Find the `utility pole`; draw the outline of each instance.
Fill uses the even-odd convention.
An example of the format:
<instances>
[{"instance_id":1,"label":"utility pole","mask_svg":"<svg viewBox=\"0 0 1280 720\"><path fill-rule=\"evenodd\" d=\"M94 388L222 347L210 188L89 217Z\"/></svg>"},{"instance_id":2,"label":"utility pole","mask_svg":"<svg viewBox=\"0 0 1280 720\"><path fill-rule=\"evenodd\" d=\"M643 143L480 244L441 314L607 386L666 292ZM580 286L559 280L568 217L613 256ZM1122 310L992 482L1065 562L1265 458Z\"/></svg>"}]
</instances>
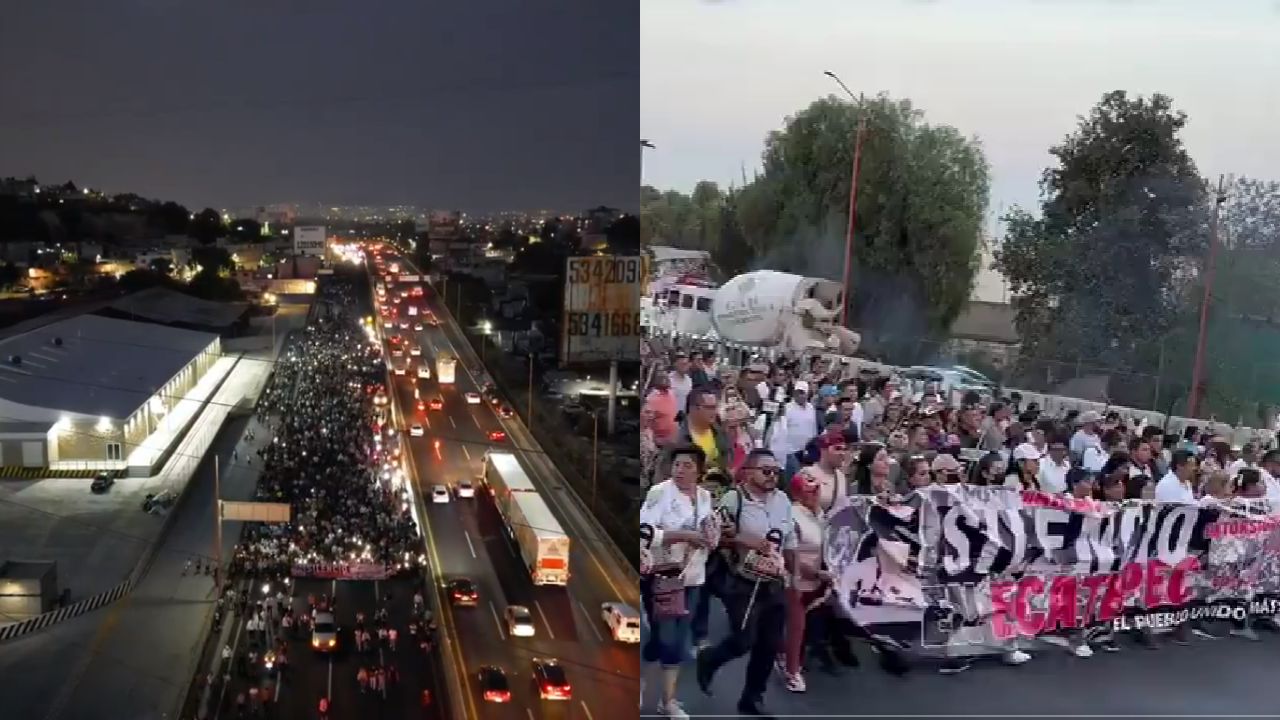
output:
<instances>
[{"instance_id":1,"label":"utility pole","mask_svg":"<svg viewBox=\"0 0 1280 720\"><path fill-rule=\"evenodd\" d=\"M593 409L592 415L593 419L593 435L592 476L591 510L595 511L598 494L598 438L599 422L598 411Z\"/></svg>"},{"instance_id":2,"label":"utility pole","mask_svg":"<svg viewBox=\"0 0 1280 720\"><path fill-rule=\"evenodd\" d=\"M842 281L842 301L840 313L840 324L845 327L849 327L848 316L848 309L851 299L850 285L856 226L856 206L860 173L862 151L866 134L865 99L860 95L856 97L843 81L833 72L825 70L824 74L834 80L846 93L859 110L858 125L853 139L854 151L851 170L851 180Z\"/></svg>"},{"instance_id":3,"label":"utility pole","mask_svg":"<svg viewBox=\"0 0 1280 720\"><path fill-rule=\"evenodd\" d=\"M1197 417L1202 393L1204 355L1214 279L1216 254L1219 241L1219 229L1220 209L1226 198L1224 176L1220 175L1214 201L1210 231L1210 242L1204 270L1204 284L1192 380L1187 415L1192 418Z\"/></svg>"},{"instance_id":4,"label":"utility pole","mask_svg":"<svg viewBox=\"0 0 1280 720\"><path fill-rule=\"evenodd\" d=\"M528 356L529 364L529 374L527 396L527 414L528 418L527 423L531 432L532 428L534 413L533 399L534 391L534 356L531 351Z\"/></svg>"},{"instance_id":5,"label":"utility pole","mask_svg":"<svg viewBox=\"0 0 1280 720\"><path fill-rule=\"evenodd\" d=\"M215 463L214 470L214 519L215 523L214 544L214 552L215 566L214 575L218 598L223 595L224 575L222 557L222 533L220 475L220 463L218 457L215 453L214 459Z\"/></svg>"}]
</instances>

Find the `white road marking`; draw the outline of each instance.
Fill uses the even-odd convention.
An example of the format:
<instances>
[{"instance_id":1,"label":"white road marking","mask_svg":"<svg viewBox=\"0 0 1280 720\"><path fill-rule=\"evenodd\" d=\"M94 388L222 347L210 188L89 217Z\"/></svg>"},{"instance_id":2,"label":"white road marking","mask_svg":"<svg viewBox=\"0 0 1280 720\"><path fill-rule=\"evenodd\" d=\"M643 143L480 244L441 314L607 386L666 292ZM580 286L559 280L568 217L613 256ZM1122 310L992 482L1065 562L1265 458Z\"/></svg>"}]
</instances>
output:
<instances>
[{"instance_id":1,"label":"white road marking","mask_svg":"<svg viewBox=\"0 0 1280 720\"><path fill-rule=\"evenodd\" d=\"M580 701L585 715L586 715L587 720L593 720L593 717L588 707L584 701Z\"/></svg>"},{"instance_id":2,"label":"white road marking","mask_svg":"<svg viewBox=\"0 0 1280 720\"><path fill-rule=\"evenodd\" d=\"M496 611L496 607L491 600L489 602L490 609L499 633L500 638L504 640L506 639L505 632L503 628L502 623Z\"/></svg>"},{"instance_id":3,"label":"white road marking","mask_svg":"<svg viewBox=\"0 0 1280 720\"><path fill-rule=\"evenodd\" d=\"M549 637L554 640L555 637L550 625L544 612L539 603L535 600L534 602L535 606L547 629Z\"/></svg>"},{"instance_id":4,"label":"white road marking","mask_svg":"<svg viewBox=\"0 0 1280 720\"><path fill-rule=\"evenodd\" d=\"M457 427L456 422L452 416L451 414L449 418L451 425L456 429Z\"/></svg>"},{"instance_id":5,"label":"white road marking","mask_svg":"<svg viewBox=\"0 0 1280 720\"><path fill-rule=\"evenodd\" d=\"M526 712L529 718L529 720L535 720L534 716L531 709L530 708L526 706Z\"/></svg>"},{"instance_id":6,"label":"white road marking","mask_svg":"<svg viewBox=\"0 0 1280 720\"><path fill-rule=\"evenodd\" d=\"M579 601L575 599L575 603L581 610L587 622L588 626L596 637L598 641L603 642L604 640L597 626L597 622L588 611L586 607Z\"/></svg>"},{"instance_id":7,"label":"white road marking","mask_svg":"<svg viewBox=\"0 0 1280 720\"><path fill-rule=\"evenodd\" d=\"M463 451L469 462L472 459L470 455L468 447L465 445L463 445L462 448Z\"/></svg>"},{"instance_id":8,"label":"white road marking","mask_svg":"<svg viewBox=\"0 0 1280 720\"><path fill-rule=\"evenodd\" d=\"M477 429L482 430L483 432L483 428L480 423L475 413L471 413L471 417L476 425Z\"/></svg>"},{"instance_id":9,"label":"white road marking","mask_svg":"<svg viewBox=\"0 0 1280 720\"><path fill-rule=\"evenodd\" d=\"M429 417L430 417L429 414L424 414L424 421L425 425L428 430L432 429Z\"/></svg>"},{"instance_id":10,"label":"white road marking","mask_svg":"<svg viewBox=\"0 0 1280 720\"><path fill-rule=\"evenodd\" d=\"M473 559L478 559L468 532L464 528L464 537L466 540L468 547Z\"/></svg>"}]
</instances>

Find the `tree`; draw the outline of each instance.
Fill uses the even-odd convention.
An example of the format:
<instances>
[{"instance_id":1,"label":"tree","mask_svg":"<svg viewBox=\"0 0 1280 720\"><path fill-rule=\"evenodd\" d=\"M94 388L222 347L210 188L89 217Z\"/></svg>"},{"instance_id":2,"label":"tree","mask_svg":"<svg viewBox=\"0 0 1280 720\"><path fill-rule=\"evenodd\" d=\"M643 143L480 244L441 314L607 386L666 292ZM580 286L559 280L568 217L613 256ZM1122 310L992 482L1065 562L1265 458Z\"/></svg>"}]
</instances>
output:
<instances>
[{"instance_id":1,"label":"tree","mask_svg":"<svg viewBox=\"0 0 1280 720\"><path fill-rule=\"evenodd\" d=\"M176 202L168 201L153 207L150 214L152 222L159 226L166 235L181 235L186 233L191 220L189 210Z\"/></svg>"},{"instance_id":2,"label":"tree","mask_svg":"<svg viewBox=\"0 0 1280 720\"><path fill-rule=\"evenodd\" d=\"M883 96L857 106L829 97L812 103L767 137L762 159L762 173L735 197L736 215L744 237L763 266L840 281L842 275L854 134L860 117L866 119L868 130L863 149L858 201L850 316L869 349L907 361L906 348L920 348L920 337L944 334L968 299L972 287L989 187L989 168L979 144L950 127L929 125L908 100L895 101Z\"/></svg>"},{"instance_id":3,"label":"tree","mask_svg":"<svg viewBox=\"0 0 1280 720\"><path fill-rule=\"evenodd\" d=\"M646 244L668 245L688 249L710 250L718 235L715 225L724 201L724 196L714 182L703 181L696 185L692 194L688 196L673 190L661 192L649 186L641 187L641 243Z\"/></svg>"},{"instance_id":4,"label":"tree","mask_svg":"<svg viewBox=\"0 0 1280 720\"><path fill-rule=\"evenodd\" d=\"M729 200L723 203L719 209L719 217L716 222L718 234L712 256L717 259L717 264L721 270L731 276L743 273L751 269L754 264L754 250L747 241L738 218L734 201L736 194L730 196Z\"/></svg>"},{"instance_id":5,"label":"tree","mask_svg":"<svg viewBox=\"0 0 1280 720\"><path fill-rule=\"evenodd\" d=\"M24 274L21 268L9 262L0 264L0 289L9 290L23 278Z\"/></svg>"},{"instance_id":6,"label":"tree","mask_svg":"<svg viewBox=\"0 0 1280 720\"><path fill-rule=\"evenodd\" d=\"M1038 217L1017 207L1004 218L1008 228L995 263L1009 281L1023 347L1024 365L1033 373L1050 372L1044 360L1123 369L1156 367L1157 341L1171 330L1183 297L1177 280L1193 274L1205 241L1205 187L1179 137L1187 118L1163 95L1130 98L1123 90L1108 93L1063 141L1050 149L1058 164L1045 170L1041 182L1041 211ZM1145 386L1138 400L1149 402Z\"/></svg>"},{"instance_id":7,"label":"tree","mask_svg":"<svg viewBox=\"0 0 1280 720\"><path fill-rule=\"evenodd\" d=\"M631 255L639 254L640 249L640 221L635 215L627 214L614 221L606 230L609 248L614 254Z\"/></svg>"},{"instance_id":8,"label":"tree","mask_svg":"<svg viewBox=\"0 0 1280 720\"><path fill-rule=\"evenodd\" d=\"M229 271L234 269L234 263L229 252L224 248L213 245L205 245L192 248L192 262L201 268L201 272L210 272L216 275L223 271Z\"/></svg>"},{"instance_id":9,"label":"tree","mask_svg":"<svg viewBox=\"0 0 1280 720\"><path fill-rule=\"evenodd\" d=\"M196 214L189 224L188 231L189 236L201 243L208 245L213 243L225 234L225 228L220 215L214 210L209 207Z\"/></svg>"},{"instance_id":10,"label":"tree","mask_svg":"<svg viewBox=\"0 0 1280 720\"><path fill-rule=\"evenodd\" d=\"M231 236L238 241L245 242L251 242L258 241L261 237L261 225L255 219L241 218L231 222L229 228Z\"/></svg>"},{"instance_id":11,"label":"tree","mask_svg":"<svg viewBox=\"0 0 1280 720\"><path fill-rule=\"evenodd\" d=\"M121 290L127 293L131 293L155 287L171 287L175 284L169 276L159 273L149 268L137 268L122 275L118 283Z\"/></svg>"}]
</instances>

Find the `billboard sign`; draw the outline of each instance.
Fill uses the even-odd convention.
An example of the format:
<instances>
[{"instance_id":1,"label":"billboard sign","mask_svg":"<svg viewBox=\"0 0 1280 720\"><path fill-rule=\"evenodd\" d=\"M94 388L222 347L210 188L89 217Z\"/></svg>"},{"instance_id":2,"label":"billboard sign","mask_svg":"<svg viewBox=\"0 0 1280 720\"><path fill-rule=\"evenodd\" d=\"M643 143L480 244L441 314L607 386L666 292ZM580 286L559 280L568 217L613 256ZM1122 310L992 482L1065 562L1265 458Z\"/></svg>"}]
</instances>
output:
<instances>
[{"instance_id":1,"label":"billboard sign","mask_svg":"<svg viewBox=\"0 0 1280 720\"><path fill-rule=\"evenodd\" d=\"M432 211L428 217L427 230L427 240L451 240L457 238L461 229L461 213L454 211Z\"/></svg>"},{"instance_id":2,"label":"billboard sign","mask_svg":"<svg viewBox=\"0 0 1280 720\"><path fill-rule=\"evenodd\" d=\"M561 364L609 361L638 362L641 335L640 318L641 283L643 279L642 260L639 256L587 256L567 259L564 311L561 333Z\"/></svg>"},{"instance_id":3,"label":"billboard sign","mask_svg":"<svg viewBox=\"0 0 1280 720\"><path fill-rule=\"evenodd\" d=\"M296 254L322 257L325 251L326 239L326 228L322 226L301 226L293 228L294 250Z\"/></svg>"},{"instance_id":4,"label":"billboard sign","mask_svg":"<svg viewBox=\"0 0 1280 720\"><path fill-rule=\"evenodd\" d=\"M302 577L335 580L385 580L389 577L388 567L382 562L337 562L335 563L295 563L292 568L292 576L297 577Z\"/></svg>"}]
</instances>

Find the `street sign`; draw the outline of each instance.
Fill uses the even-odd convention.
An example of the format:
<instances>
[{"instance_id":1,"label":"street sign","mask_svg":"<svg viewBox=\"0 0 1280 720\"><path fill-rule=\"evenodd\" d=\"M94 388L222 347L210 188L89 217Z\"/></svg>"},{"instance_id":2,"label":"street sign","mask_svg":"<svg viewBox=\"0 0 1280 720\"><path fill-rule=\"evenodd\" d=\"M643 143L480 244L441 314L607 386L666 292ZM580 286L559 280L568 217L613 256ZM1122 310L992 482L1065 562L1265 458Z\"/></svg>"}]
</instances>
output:
<instances>
[{"instance_id":1,"label":"street sign","mask_svg":"<svg viewBox=\"0 0 1280 720\"><path fill-rule=\"evenodd\" d=\"M324 256L326 243L326 228L322 226L300 226L293 229L295 254L305 256Z\"/></svg>"},{"instance_id":2,"label":"street sign","mask_svg":"<svg viewBox=\"0 0 1280 720\"><path fill-rule=\"evenodd\" d=\"M587 256L567 259L564 311L561 333L560 362L566 364L609 361L639 362L640 318L640 290L643 279L642 260L639 256Z\"/></svg>"}]
</instances>

